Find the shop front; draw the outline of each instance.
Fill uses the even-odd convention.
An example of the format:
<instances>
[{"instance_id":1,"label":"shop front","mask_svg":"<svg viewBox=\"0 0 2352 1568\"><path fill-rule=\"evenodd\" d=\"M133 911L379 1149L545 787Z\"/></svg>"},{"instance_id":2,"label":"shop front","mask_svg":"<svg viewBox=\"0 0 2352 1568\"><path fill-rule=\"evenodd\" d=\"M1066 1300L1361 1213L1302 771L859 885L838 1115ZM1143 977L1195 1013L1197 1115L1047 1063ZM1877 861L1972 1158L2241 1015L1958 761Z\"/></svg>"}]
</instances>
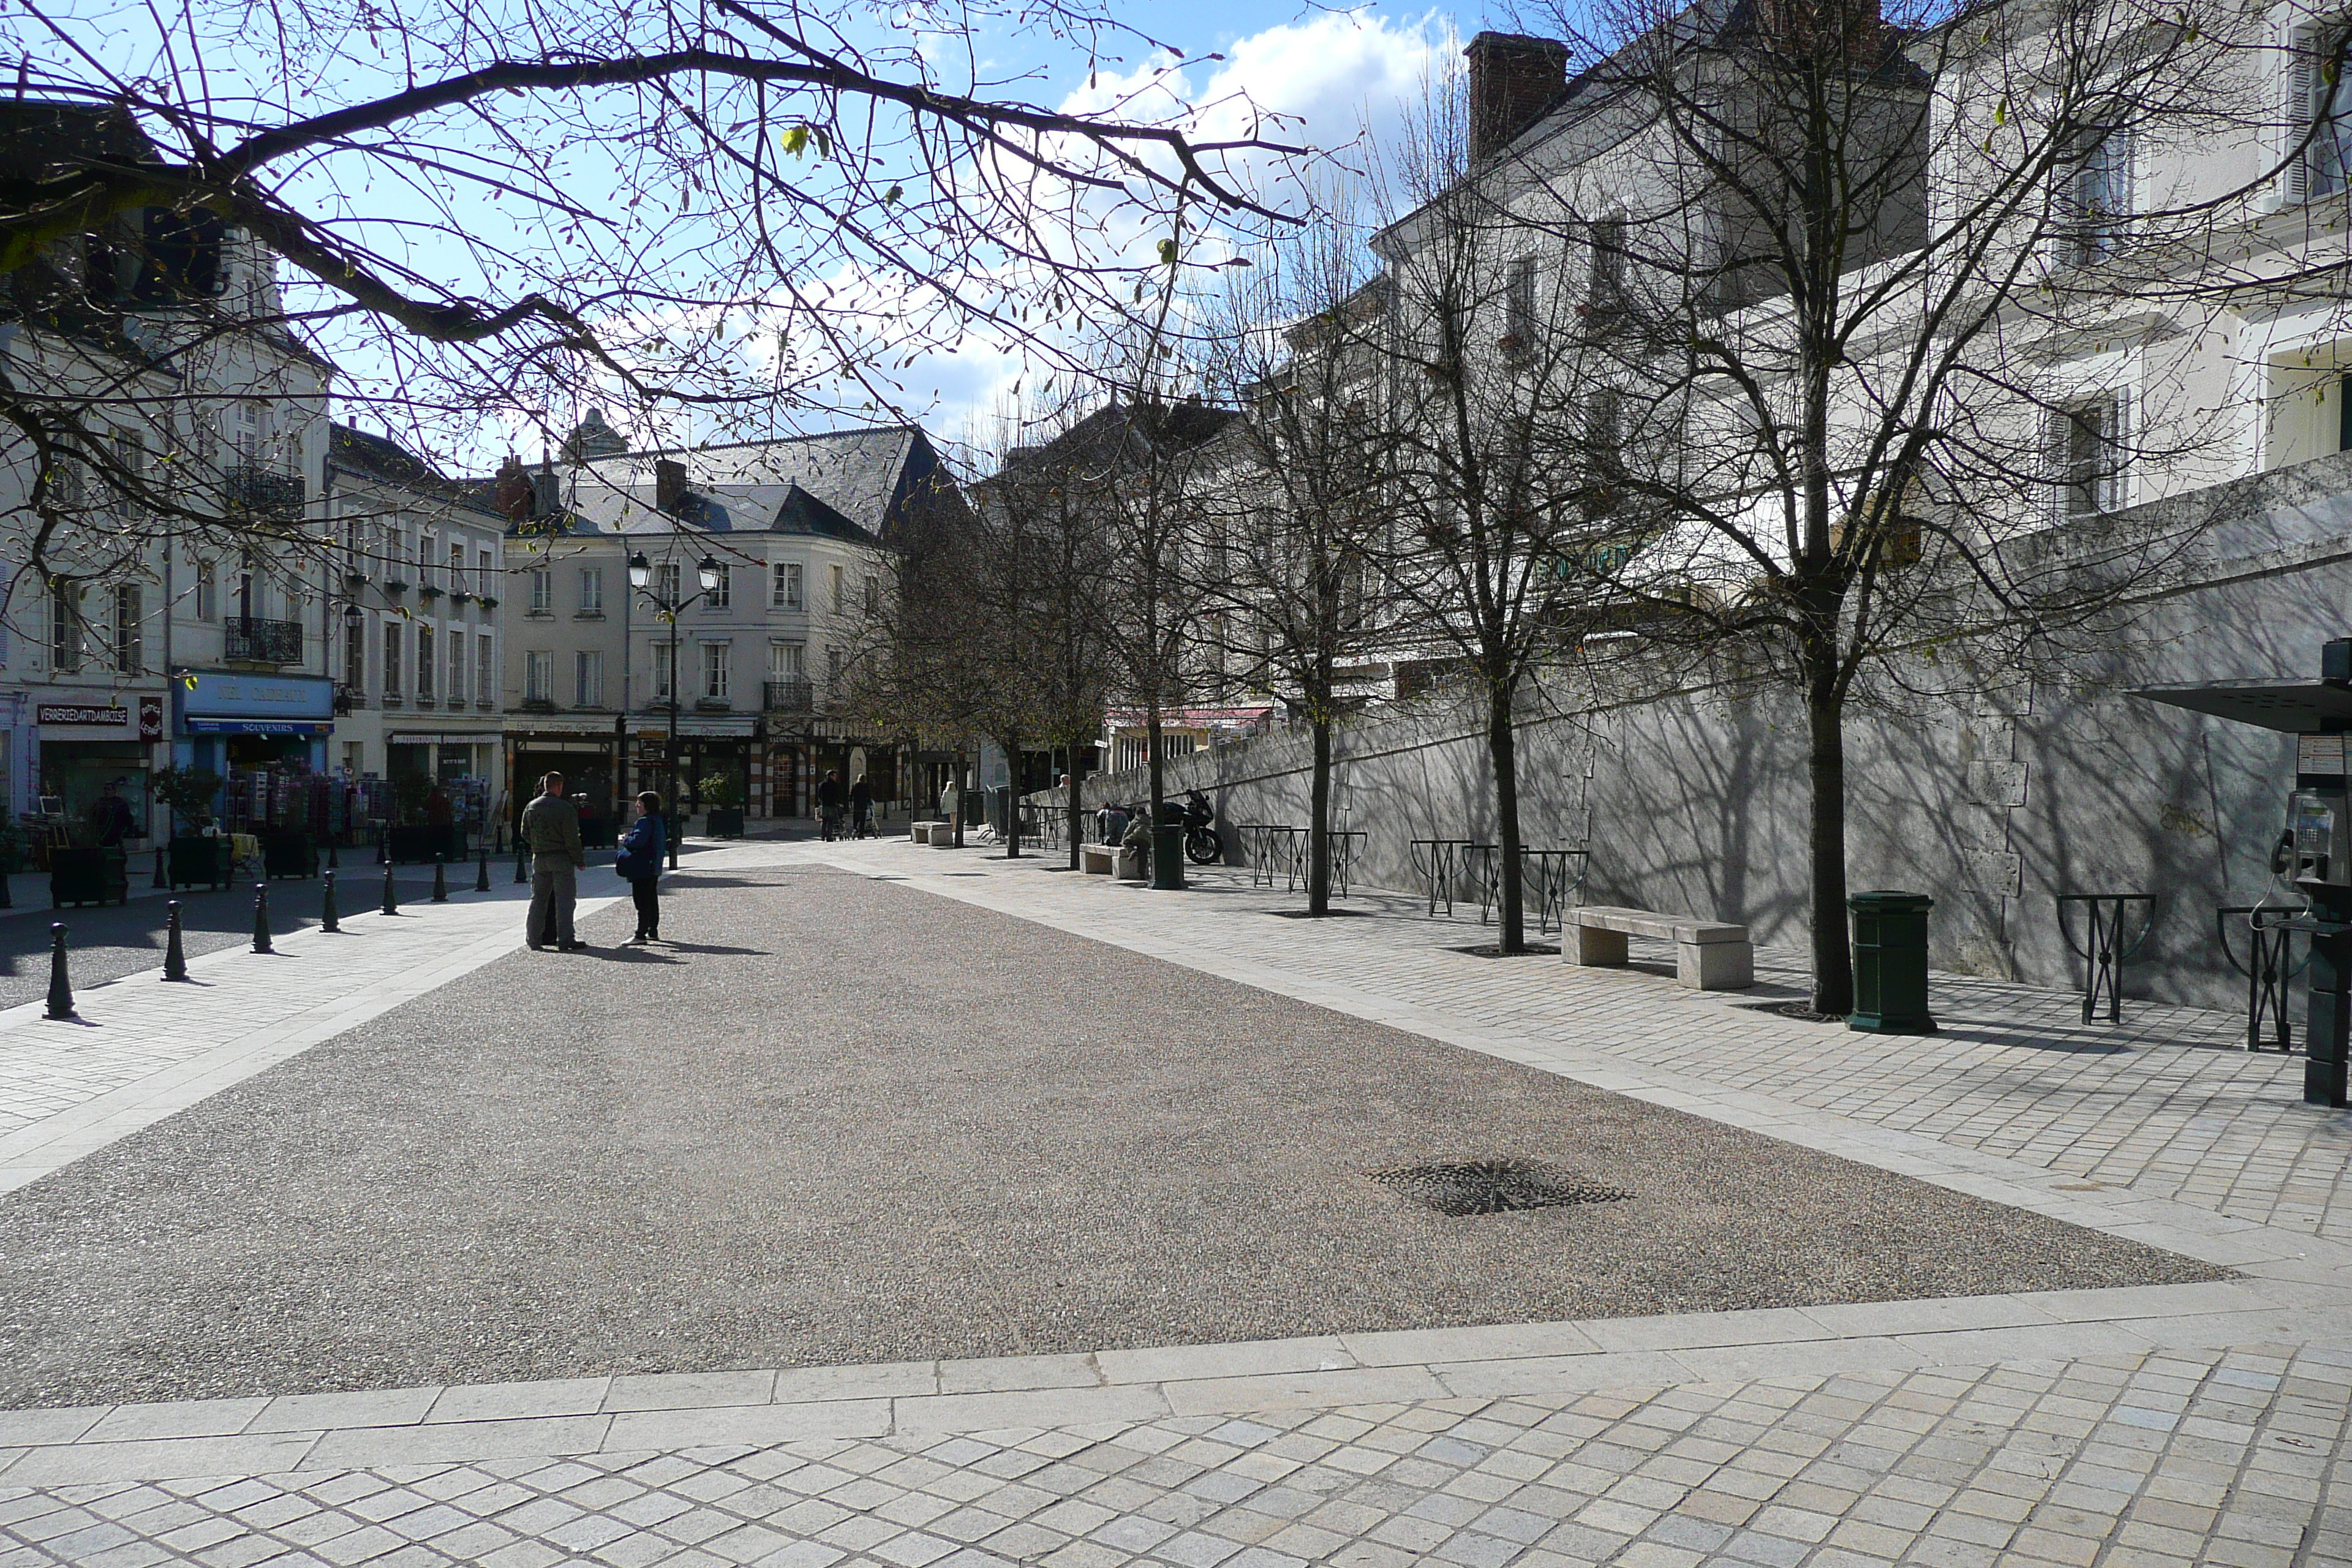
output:
<instances>
[{"instance_id":1,"label":"shop front","mask_svg":"<svg viewBox=\"0 0 2352 1568\"><path fill-rule=\"evenodd\" d=\"M667 722L640 714L632 720L630 794L650 789L667 797L674 793L688 816L709 809L705 782L719 776L731 781L735 805L755 816L768 814L770 762L761 721L751 716L683 715L678 720L674 787L668 753L669 733Z\"/></svg>"},{"instance_id":2,"label":"shop front","mask_svg":"<svg viewBox=\"0 0 2352 1568\"><path fill-rule=\"evenodd\" d=\"M177 681L173 693L177 714L174 751L183 764L223 777L220 816L228 829L265 835L296 835L311 846L347 837L351 809L344 787L326 775L327 750L333 726L332 681L318 677L198 671Z\"/></svg>"},{"instance_id":3,"label":"shop front","mask_svg":"<svg viewBox=\"0 0 2352 1568\"><path fill-rule=\"evenodd\" d=\"M522 805L539 791L539 781L550 772L564 774L567 794L580 805L583 839L593 845L610 845L615 837L624 735L614 720L533 715L511 717L505 735L507 805L501 815L509 834Z\"/></svg>"},{"instance_id":4,"label":"shop front","mask_svg":"<svg viewBox=\"0 0 2352 1568\"><path fill-rule=\"evenodd\" d=\"M38 752L36 766L37 815L71 831L93 826L104 816L120 823L123 817L99 805L110 792L126 805L129 830L102 829L129 838L133 847L144 843L152 825L149 783L159 743L164 740L164 698L161 692L100 695L94 701L87 692L35 702Z\"/></svg>"},{"instance_id":5,"label":"shop front","mask_svg":"<svg viewBox=\"0 0 2352 1568\"><path fill-rule=\"evenodd\" d=\"M485 833L504 845L498 831L505 814L500 810L501 737L496 730L390 730L385 738L394 860L425 860L436 854L463 859Z\"/></svg>"}]
</instances>

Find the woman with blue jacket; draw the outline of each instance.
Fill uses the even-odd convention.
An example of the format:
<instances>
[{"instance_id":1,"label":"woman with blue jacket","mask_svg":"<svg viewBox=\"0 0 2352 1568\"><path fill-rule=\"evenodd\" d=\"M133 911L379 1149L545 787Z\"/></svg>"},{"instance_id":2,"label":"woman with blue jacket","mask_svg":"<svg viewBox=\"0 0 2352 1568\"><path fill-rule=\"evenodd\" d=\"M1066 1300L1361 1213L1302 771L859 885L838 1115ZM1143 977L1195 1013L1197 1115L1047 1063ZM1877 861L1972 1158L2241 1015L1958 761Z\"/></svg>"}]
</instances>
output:
<instances>
[{"instance_id":1,"label":"woman with blue jacket","mask_svg":"<svg viewBox=\"0 0 2352 1568\"><path fill-rule=\"evenodd\" d=\"M657 898L657 881L667 847L661 800L657 794L648 791L636 795L638 816L620 842L614 869L630 883L637 916L637 929L632 944L642 945L658 940L659 912Z\"/></svg>"}]
</instances>

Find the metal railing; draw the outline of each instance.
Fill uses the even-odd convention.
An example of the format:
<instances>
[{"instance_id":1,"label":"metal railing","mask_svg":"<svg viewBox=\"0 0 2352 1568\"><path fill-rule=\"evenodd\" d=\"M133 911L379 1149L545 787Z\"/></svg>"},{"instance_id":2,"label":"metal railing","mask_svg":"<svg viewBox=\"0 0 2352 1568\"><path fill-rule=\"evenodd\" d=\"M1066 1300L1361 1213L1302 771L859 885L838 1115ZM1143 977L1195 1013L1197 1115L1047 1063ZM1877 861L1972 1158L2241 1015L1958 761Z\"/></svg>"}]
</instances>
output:
<instances>
[{"instance_id":1,"label":"metal railing","mask_svg":"<svg viewBox=\"0 0 2352 1568\"><path fill-rule=\"evenodd\" d=\"M786 678L780 679L769 679L763 682L763 707L767 711L785 713L805 713L813 710L814 703L814 682L806 678Z\"/></svg>"},{"instance_id":2,"label":"metal railing","mask_svg":"<svg viewBox=\"0 0 2352 1568\"><path fill-rule=\"evenodd\" d=\"M303 627L299 622L239 616L226 621L224 657L226 660L287 665L301 663L303 658Z\"/></svg>"},{"instance_id":3,"label":"metal railing","mask_svg":"<svg viewBox=\"0 0 2352 1568\"><path fill-rule=\"evenodd\" d=\"M237 465L225 470L226 487L230 506L236 510L252 515L283 517L299 512L307 498L304 477L254 465Z\"/></svg>"}]
</instances>

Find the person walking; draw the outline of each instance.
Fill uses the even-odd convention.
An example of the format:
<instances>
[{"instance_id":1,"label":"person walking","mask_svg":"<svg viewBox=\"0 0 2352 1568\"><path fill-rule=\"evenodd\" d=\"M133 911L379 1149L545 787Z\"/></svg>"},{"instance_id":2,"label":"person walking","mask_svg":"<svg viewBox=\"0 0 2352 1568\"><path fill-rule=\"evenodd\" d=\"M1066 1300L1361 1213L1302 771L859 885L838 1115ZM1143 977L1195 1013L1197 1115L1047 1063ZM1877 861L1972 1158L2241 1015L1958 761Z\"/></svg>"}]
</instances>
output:
<instances>
[{"instance_id":1,"label":"person walking","mask_svg":"<svg viewBox=\"0 0 2352 1568\"><path fill-rule=\"evenodd\" d=\"M620 841L614 869L630 884L638 925L631 943L641 946L660 939L657 882L666 848L666 836L660 795L649 790L635 796L638 816Z\"/></svg>"},{"instance_id":2,"label":"person walking","mask_svg":"<svg viewBox=\"0 0 2352 1568\"><path fill-rule=\"evenodd\" d=\"M848 794L852 826L851 836L854 839L869 836L873 797L872 788L862 773L850 784Z\"/></svg>"},{"instance_id":3,"label":"person walking","mask_svg":"<svg viewBox=\"0 0 2352 1568\"><path fill-rule=\"evenodd\" d=\"M826 841L840 837L840 823L845 794L837 771L830 769L818 787L818 800L822 820L821 837Z\"/></svg>"},{"instance_id":4,"label":"person walking","mask_svg":"<svg viewBox=\"0 0 2352 1568\"><path fill-rule=\"evenodd\" d=\"M573 924L577 893L577 870L585 867L578 810L565 795L565 777L552 773L541 779L541 794L525 807L520 825L520 837L532 854L532 891L526 932L528 945L535 952L551 945L566 952L586 951L588 944L576 939Z\"/></svg>"}]
</instances>

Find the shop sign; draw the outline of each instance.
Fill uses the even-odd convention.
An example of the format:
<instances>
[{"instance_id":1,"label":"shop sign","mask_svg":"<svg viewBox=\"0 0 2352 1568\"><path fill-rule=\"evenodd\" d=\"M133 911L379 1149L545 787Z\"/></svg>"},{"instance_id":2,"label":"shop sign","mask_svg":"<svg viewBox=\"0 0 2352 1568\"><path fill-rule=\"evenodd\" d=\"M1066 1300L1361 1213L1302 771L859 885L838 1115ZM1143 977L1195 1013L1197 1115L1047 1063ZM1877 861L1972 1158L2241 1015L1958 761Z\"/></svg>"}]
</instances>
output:
<instances>
[{"instance_id":1,"label":"shop sign","mask_svg":"<svg viewBox=\"0 0 2352 1568\"><path fill-rule=\"evenodd\" d=\"M138 697L139 708L138 728L141 740L152 742L163 740L165 731L163 697L160 694L147 694Z\"/></svg>"},{"instance_id":2,"label":"shop sign","mask_svg":"<svg viewBox=\"0 0 2352 1568\"><path fill-rule=\"evenodd\" d=\"M130 730L131 713L130 709L121 706L88 706L63 704L38 704L37 708L37 721L42 726L76 726Z\"/></svg>"},{"instance_id":3,"label":"shop sign","mask_svg":"<svg viewBox=\"0 0 2352 1568\"><path fill-rule=\"evenodd\" d=\"M332 721L332 682L323 678L262 675L205 671L185 678L179 700L182 715L190 720L236 720L308 723Z\"/></svg>"}]
</instances>

